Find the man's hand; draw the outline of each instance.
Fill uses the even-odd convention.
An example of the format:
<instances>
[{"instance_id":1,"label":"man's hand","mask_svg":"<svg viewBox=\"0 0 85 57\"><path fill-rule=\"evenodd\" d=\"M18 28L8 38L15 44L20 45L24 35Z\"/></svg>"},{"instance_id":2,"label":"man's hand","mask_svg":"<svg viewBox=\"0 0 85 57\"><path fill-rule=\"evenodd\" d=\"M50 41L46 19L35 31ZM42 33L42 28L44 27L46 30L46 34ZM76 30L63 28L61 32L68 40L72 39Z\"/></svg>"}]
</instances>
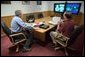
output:
<instances>
[{"instance_id":1,"label":"man's hand","mask_svg":"<svg viewBox=\"0 0 85 57\"><path fill-rule=\"evenodd\" d=\"M61 24L58 24L57 26L56 33L59 29L59 25Z\"/></svg>"}]
</instances>

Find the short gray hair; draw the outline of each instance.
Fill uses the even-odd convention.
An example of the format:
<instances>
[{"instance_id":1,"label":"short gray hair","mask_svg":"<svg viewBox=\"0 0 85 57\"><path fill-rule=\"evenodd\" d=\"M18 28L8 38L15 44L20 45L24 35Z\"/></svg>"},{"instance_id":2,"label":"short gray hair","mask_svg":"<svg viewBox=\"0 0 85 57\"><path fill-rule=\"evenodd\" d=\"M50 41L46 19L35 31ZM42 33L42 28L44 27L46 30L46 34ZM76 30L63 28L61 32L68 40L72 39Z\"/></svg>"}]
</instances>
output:
<instances>
[{"instance_id":1,"label":"short gray hair","mask_svg":"<svg viewBox=\"0 0 85 57\"><path fill-rule=\"evenodd\" d=\"M70 12L64 12L64 14L68 19L72 19L72 13Z\"/></svg>"},{"instance_id":2,"label":"short gray hair","mask_svg":"<svg viewBox=\"0 0 85 57\"><path fill-rule=\"evenodd\" d=\"M21 15L21 10L16 10L15 13L16 17L17 16Z\"/></svg>"},{"instance_id":3,"label":"short gray hair","mask_svg":"<svg viewBox=\"0 0 85 57\"><path fill-rule=\"evenodd\" d=\"M68 11L67 11L65 12L64 13L64 14L68 14L71 15L72 13Z\"/></svg>"}]
</instances>

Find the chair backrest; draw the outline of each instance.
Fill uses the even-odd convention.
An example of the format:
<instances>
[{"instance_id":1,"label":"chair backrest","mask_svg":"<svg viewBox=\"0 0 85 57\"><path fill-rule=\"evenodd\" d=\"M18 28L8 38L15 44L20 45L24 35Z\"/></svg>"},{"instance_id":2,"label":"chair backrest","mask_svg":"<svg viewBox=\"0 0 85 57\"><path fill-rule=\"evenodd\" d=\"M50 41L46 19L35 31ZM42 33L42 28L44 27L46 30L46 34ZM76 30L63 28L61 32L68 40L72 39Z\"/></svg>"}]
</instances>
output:
<instances>
[{"instance_id":1,"label":"chair backrest","mask_svg":"<svg viewBox=\"0 0 85 57\"><path fill-rule=\"evenodd\" d=\"M35 19L34 15L27 15L26 17L26 21L29 22L34 22L35 20ZM28 21L31 20L33 21Z\"/></svg>"},{"instance_id":2,"label":"chair backrest","mask_svg":"<svg viewBox=\"0 0 85 57\"><path fill-rule=\"evenodd\" d=\"M70 34L69 38L70 38L68 42L68 46L69 45L73 44L78 37L80 35L84 28L84 25L81 25L79 26L73 30L74 31Z\"/></svg>"},{"instance_id":3,"label":"chair backrest","mask_svg":"<svg viewBox=\"0 0 85 57\"><path fill-rule=\"evenodd\" d=\"M10 39L11 42L13 40L8 36L12 34L11 31L2 20L1 22L1 26L3 30Z\"/></svg>"},{"instance_id":4,"label":"chair backrest","mask_svg":"<svg viewBox=\"0 0 85 57\"><path fill-rule=\"evenodd\" d=\"M43 14L41 13L39 13L38 16L38 18L43 18Z\"/></svg>"}]
</instances>

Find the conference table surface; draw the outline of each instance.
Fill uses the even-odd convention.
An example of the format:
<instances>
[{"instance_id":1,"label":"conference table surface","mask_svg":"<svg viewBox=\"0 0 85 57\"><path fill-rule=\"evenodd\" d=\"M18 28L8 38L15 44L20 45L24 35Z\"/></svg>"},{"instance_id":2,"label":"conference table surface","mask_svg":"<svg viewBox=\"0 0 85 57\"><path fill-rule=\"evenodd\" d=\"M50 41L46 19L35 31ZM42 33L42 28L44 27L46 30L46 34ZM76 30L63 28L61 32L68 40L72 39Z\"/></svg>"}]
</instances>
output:
<instances>
[{"instance_id":1,"label":"conference table surface","mask_svg":"<svg viewBox=\"0 0 85 57\"><path fill-rule=\"evenodd\" d=\"M37 27L38 28L34 30L41 33L44 33L49 30L53 28L55 26L50 24L47 22L51 21L52 18L50 17L45 17L43 18L37 19L36 18L35 23L42 22L44 21L46 25L49 25L49 28L45 29L44 29Z\"/></svg>"},{"instance_id":2,"label":"conference table surface","mask_svg":"<svg viewBox=\"0 0 85 57\"><path fill-rule=\"evenodd\" d=\"M35 20L34 24L35 23L43 22L44 21L46 25L49 25L49 28L45 29L40 28L38 27L34 27L34 33L33 31L34 37L35 37L40 40L44 42L45 42L46 36L47 35L46 32L50 30L56 26L54 25L49 24L49 21L51 21L52 17L48 16L50 17L39 18L41 19L35 19Z\"/></svg>"}]
</instances>

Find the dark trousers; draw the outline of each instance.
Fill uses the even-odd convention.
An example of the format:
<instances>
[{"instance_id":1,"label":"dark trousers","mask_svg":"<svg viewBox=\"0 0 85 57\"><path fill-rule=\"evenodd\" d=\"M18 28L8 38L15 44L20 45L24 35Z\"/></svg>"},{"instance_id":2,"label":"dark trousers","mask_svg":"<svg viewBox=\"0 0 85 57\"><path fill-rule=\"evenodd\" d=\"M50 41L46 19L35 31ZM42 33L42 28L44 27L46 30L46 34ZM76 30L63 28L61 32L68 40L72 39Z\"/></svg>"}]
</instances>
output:
<instances>
[{"instance_id":1,"label":"dark trousers","mask_svg":"<svg viewBox=\"0 0 85 57\"><path fill-rule=\"evenodd\" d=\"M33 35L32 31L24 30L20 31L21 34L22 32L26 37L26 41L24 45L25 48L30 48L33 42ZM20 32L13 32L13 34L19 33ZM21 37L16 37L19 38ZM14 39L17 40L19 39Z\"/></svg>"},{"instance_id":2,"label":"dark trousers","mask_svg":"<svg viewBox=\"0 0 85 57\"><path fill-rule=\"evenodd\" d=\"M26 40L27 38L25 45L23 46L27 48L31 47L31 46L33 42L33 33L28 31L22 31L22 33L26 36Z\"/></svg>"}]
</instances>

